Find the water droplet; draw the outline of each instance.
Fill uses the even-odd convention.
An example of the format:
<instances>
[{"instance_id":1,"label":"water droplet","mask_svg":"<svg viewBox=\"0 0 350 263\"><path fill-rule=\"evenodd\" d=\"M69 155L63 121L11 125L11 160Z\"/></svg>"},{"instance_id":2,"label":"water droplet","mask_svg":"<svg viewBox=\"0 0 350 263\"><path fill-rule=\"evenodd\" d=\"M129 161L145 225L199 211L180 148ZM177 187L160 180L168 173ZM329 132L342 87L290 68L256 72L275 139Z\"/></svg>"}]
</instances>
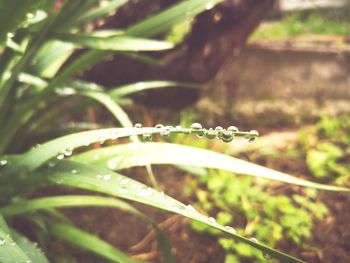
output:
<instances>
[{"instance_id":1,"label":"water droplet","mask_svg":"<svg viewBox=\"0 0 350 263\"><path fill-rule=\"evenodd\" d=\"M216 134L217 134L211 127L205 134L205 136L209 139L215 139L216 138Z\"/></svg>"},{"instance_id":2,"label":"water droplet","mask_svg":"<svg viewBox=\"0 0 350 263\"><path fill-rule=\"evenodd\" d=\"M121 178L120 180L120 184L124 184L124 185L129 183L129 179L127 178Z\"/></svg>"},{"instance_id":3,"label":"water droplet","mask_svg":"<svg viewBox=\"0 0 350 263\"><path fill-rule=\"evenodd\" d=\"M249 132L251 136L258 137L259 135L258 131L254 130L252 130Z\"/></svg>"},{"instance_id":4,"label":"water droplet","mask_svg":"<svg viewBox=\"0 0 350 263\"><path fill-rule=\"evenodd\" d=\"M206 129L203 129L203 131L198 132L196 135L197 138L203 138L206 133Z\"/></svg>"},{"instance_id":5,"label":"water droplet","mask_svg":"<svg viewBox=\"0 0 350 263\"><path fill-rule=\"evenodd\" d=\"M183 128L179 125L177 125L176 127L175 125L175 129L180 130Z\"/></svg>"},{"instance_id":6,"label":"water droplet","mask_svg":"<svg viewBox=\"0 0 350 263\"><path fill-rule=\"evenodd\" d=\"M77 174L78 172L78 170L74 169L71 171L73 174Z\"/></svg>"},{"instance_id":7,"label":"water droplet","mask_svg":"<svg viewBox=\"0 0 350 263\"><path fill-rule=\"evenodd\" d=\"M118 163L113 160L109 160L107 164L107 167L112 170L115 170L116 169L118 165L116 164Z\"/></svg>"},{"instance_id":8,"label":"water droplet","mask_svg":"<svg viewBox=\"0 0 350 263\"><path fill-rule=\"evenodd\" d=\"M162 124L158 124L154 126L156 127L154 128L160 129L164 127L164 125Z\"/></svg>"},{"instance_id":9,"label":"water droplet","mask_svg":"<svg viewBox=\"0 0 350 263\"><path fill-rule=\"evenodd\" d=\"M4 166L9 162L5 159L1 159L3 160L0 160L0 166Z\"/></svg>"},{"instance_id":10,"label":"water droplet","mask_svg":"<svg viewBox=\"0 0 350 263\"><path fill-rule=\"evenodd\" d=\"M160 131L160 135L163 136L167 137L168 136L170 135L170 128L168 127L166 127L161 130L163 131Z\"/></svg>"},{"instance_id":11,"label":"water droplet","mask_svg":"<svg viewBox=\"0 0 350 263\"><path fill-rule=\"evenodd\" d=\"M234 132L238 132L239 131L237 127L235 126L229 126L227 129L227 131Z\"/></svg>"},{"instance_id":12,"label":"water droplet","mask_svg":"<svg viewBox=\"0 0 350 263\"><path fill-rule=\"evenodd\" d=\"M152 195L153 191L153 189L149 187L145 187L143 188L138 192L138 196L143 197L150 197Z\"/></svg>"},{"instance_id":13,"label":"water droplet","mask_svg":"<svg viewBox=\"0 0 350 263\"><path fill-rule=\"evenodd\" d=\"M265 252L262 252L263 257L267 260L271 260L272 258L273 257L269 254Z\"/></svg>"},{"instance_id":14,"label":"water droplet","mask_svg":"<svg viewBox=\"0 0 350 263\"><path fill-rule=\"evenodd\" d=\"M212 2L208 2L205 7L206 10L209 10L213 8L214 7L214 3Z\"/></svg>"},{"instance_id":15,"label":"water droplet","mask_svg":"<svg viewBox=\"0 0 350 263\"><path fill-rule=\"evenodd\" d=\"M222 131L223 129L223 127L222 126L218 126L214 129L217 131Z\"/></svg>"},{"instance_id":16,"label":"water droplet","mask_svg":"<svg viewBox=\"0 0 350 263\"><path fill-rule=\"evenodd\" d=\"M60 160L62 160L64 158L64 154L62 153L61 153L57 155L57 159Z\"/></svg>"},{"instance_id":17,"label":"water droplet","mask_svg":"<svg viewBox=\"0 0 350 263\"><path fill-rule=\"evenodd\" d=\"M64 150L63 151L62 153L66 156L71 156L73 152L73 149L69 148L68 148Z\"/></svg>"},{"instance_id":18,"label":"water droplet","mask_svg":"<svg viewBox=\"0 0 350 263\"><path fill-rule=\"evenodd\" d=\"M6 242L6 240L4 239L0 239L0 245L4 245Z\"/></svg>"},{"instance_id":19,"label":"water droplet","mask_svg":"<svg viewBox=\"0 0 350 263\"><path fill-rule=\"evenodd\" d=\"M256 139L256 137L250 137L252 138L248 138L248 142L251 143L255 141Z\"/></svg>"},{"instance_id":20,"label":"water droplet","mask_svg":"<svg viewBox=\"0 0 350 263\"><path fill-rule=\"evenodd\" d=\"M215 224L216 223L216 219L213 217L209 217L208 220L210 223Z\"/></svg>"},{"instance_id":21,"label":"water droplet","mask_svg":"<svg viewBox=\"0 0 350 263\"><path fill-rule=\"evenodd\" d=\"M258 240L255 238L253 237L249 239L251 242L258 243Z\"/></svg>"},{"instance_id":22,"label":"water droplet","mask_svg":"<svg viewBox=\"0 0 350 263\"><path fill-rule=\"evenodd\" d=\"M234 234L236 234L236 231L233 227L229 226L225 226L225 229L230 232Z\"/></svg>"},{"instance_id":23,"label":"water droplet","mask_svg":"<svg viewBox=\"0 0 350 263\"><path fill-rule=\"evenodd\" d=\"M109 174L106 174L104 176L103 174L103 179L104 181L108 181L113 177Z\"/></svg>"},{"instance_id":24,"label":"water droplet","mask_svg":"<svg viewBox=\"0 0 350 263\"><path fill-rule=\"evenodd\" d=\"M34 14L32 13L27 13L27 15L26 15L28 19L30 19L34 18Z\"/></svg>"},{"instance_id":25,"label":"water droplet","mask_svg":"<svg viewBox=\"0 0 350 263\"><path fill-rule=\"evenodd\" d=\"M144 133L142 136L144 141L151 141L152 139L152 134L150 133Z\"/></svg>"},{"instance_id":26,"label":"water droplet","mask_svg":"<svg viewBox=\"0 0 350 263\"><path fill-rule=\"evenodd\" d=\"M137 123L133 126L136 128L142 128L142 124L141 123Z\"/></svg>"},{"instance_id":27,"label":"water droplet","mask_svg":"<svg viewBox=\"0 0 350 263\"><path fill-rule=\"evenodd\" d=\"M14 37L14 33L10 32L8 32L7 35L8 38L13 38Z\"/></svg>"},{"instance_id":28,"label":"water droplet","mask_svg":"<svg viewBox=\"0 0 350 263\"><path fill-rule=\"evenodd\" d=\"M191 129L196 130L201 130L202 129L202 125L199 123L194 123L191 125Z\"/></svg>"},{"instance_id":29,"label":"water droplet","mask_svg":"<svg viewBox=\"0 0 350 263\"><path fill-rule=\"evenodd\" d=\"M119 189L119 193L122 194L128 194L129 192L129 191L126 187L122 187Z\"/></svg>"},{"instance_id":30,"label":"water droplet","mask_svg":"<svg viewBox=\"0 0 350 263\"><path fill-rule=\"evenodd\" d=\"M232 141L233 139L233 137L232 132L225 130L224 129L221 133L220 138L222 141L227 143Z\"/></svg>"}]
</instances>

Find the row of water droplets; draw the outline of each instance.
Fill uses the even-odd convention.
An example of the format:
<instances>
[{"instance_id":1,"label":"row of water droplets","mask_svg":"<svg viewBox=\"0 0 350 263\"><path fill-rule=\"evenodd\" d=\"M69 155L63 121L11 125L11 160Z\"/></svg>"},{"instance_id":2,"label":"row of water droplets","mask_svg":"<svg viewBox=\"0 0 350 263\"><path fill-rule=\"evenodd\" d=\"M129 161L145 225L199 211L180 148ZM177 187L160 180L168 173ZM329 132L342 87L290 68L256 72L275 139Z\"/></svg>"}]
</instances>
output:
<instances>
[{"instance_id":1,"label":"row of water droplets","mask_svg":"<svg viewBox=\"0 0 350 263\"><path fill-rule=\"evenodd\" d=\"M216 128L211 128L207 129L202 127L201 123L193 123L190 128L183 128L180 126L165 126L161 124L157 124L154 128L159 129L159 134L162 136L168 136L172 133L196 134L197 138L201 138L205 137L209 139L213 139L217 138L227 143L232 141L235 136L244 136L249 142L253 142L259 135L259 134L256 130L252 130L248 132L240 132L236 126L230 126L226 129L218 125ZM152 140L152 133L148 132L142 133L143 140L148 141ZM134 127L140 129L144 126L138 122Z\"/></svg>"}]
</instances>

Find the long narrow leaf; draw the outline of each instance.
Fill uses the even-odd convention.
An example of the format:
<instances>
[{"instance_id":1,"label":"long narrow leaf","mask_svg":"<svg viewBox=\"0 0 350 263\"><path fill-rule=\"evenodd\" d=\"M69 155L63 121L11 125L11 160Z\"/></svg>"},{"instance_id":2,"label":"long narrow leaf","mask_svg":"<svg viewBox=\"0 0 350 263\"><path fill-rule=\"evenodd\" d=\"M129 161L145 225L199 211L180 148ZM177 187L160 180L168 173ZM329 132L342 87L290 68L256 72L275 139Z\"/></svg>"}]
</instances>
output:
<instances>
[{"instance_id":1,"label":"long narrow leaf","mask_svg":"<svg viewBox=\"0 0 350 263\"><path fill-rule=\"evenodd\" d=\"M110 93L111 96L116 97L121 97L130 95L144 91L161 88L177 87L188 88L194 88L196 89L201 88L204 86L198 84L182 82L168 81L146 81L144 82L139 82L121 86L119 87L114 88Z\"/></svg>"},{"instance_id":2,"label":"long narrow leaf","mask_svg":"<svg viewBox=\"0 0 350 263\"><path fill-rule=\"evenodd\" d=\"M248 239L237 234L232 228L219 225L213 218L209 218L199 213L191 206L187 206L176 200L141 183L106 169L90 165L86 165L70 161L60 161L53 170L45 169L40 172L49 183L63 185L99 192L116 196L159 208L171 212L199 221L224 232L229 235L258 249L284 262L303 262L284 253L275 250L264 245ZM77 169L79 173L72 173L72 169Z\"/></svg>"},{"instance_id":3,"label":"long narrow leaf","mask_svg":"<svg viewBox=\"0 0 350 263\"><path fill-rule=\"evenodd\" d=\"M126 34L130 35L147 37L155 35L161 33L179 23L187 19L189 19L206 10L213 8L217 4L224 0L192 0L190 1L183 1L175 5L160 13L129 27L126 31Z\"/></svg>"},{"instance_id":4,"label":"long narrow leaf","mask_svg":"<svg viewBox=\"0 0 350 263\"><path fill-rule=\"evenodd\" d=\"M108 259L114 262L121 263L133 263L137 262L129 257L113 246L97 237L85 231L79 229L71 225L62 223L54 223L52 222L48 224L49 231L56 237L70 243L93 252L96 254Z\"/></svg>"},{"instance_id":5,"label":"long narrow leaf","mask_svg":"<svg viewBox=\"0 0 350 263\"><path fill-rule=\"evenodd\" d=\"M12 232L10 235L9 229L2 217L0 214L1 221L0 228L0 257L1 263L8 263L19 262L34 263L28 255L23 251L21 247L16 244L12 237Z\"/></svg>"},{"instance_id":6,"label":"long narrow leaf","mask_svg":"<svg viewBox=\"0 0 350 263\"><path fill-rule=\"evenodd\" d=\"M79 48L90 48L98 50L121 51L156 51L169 49L173 47L173 44L169 42L155 40L124 36L103 37L99 37L90 35L78 34L58 34L54 36L54 38L63 42L73 44Z\"/></svg>"},{"instance_id":7,"label":"long narrow leaf","mask_svg":"<svg viewBox=\"0 0 350 263\"><path fill-rule=\"evenodd\" d=\"M176 262L171 252L171 247L169 239L163 231L158 227L156 223L146 216L141 213L130 205L118 199L97 196L79 195L67 195L65 196L60 196L40 198L24 201L8 205L8 206L0 208L0 213L7 217L15 216L26 213L34 212L38 210L45 209L45 210L54 208L75 207L89 206L102 207L113 207L132 214L143 220L145 222L153 227L157 235L161 247L167 262ZM105 181L109 175L101 176ZM77 173L79 170L72 170L73 173Z\"/></svg>"},{"instance_id":8,"label":"long narrow leaf","mask_svg":"<svg viewBox=\"0 0 350 263\"><path fill-rule=\"evenodd\" d=\"M315 183L294 177L290 175L242 160L236 158L206 150L181 145L165 143L144 143L140 145L134 144L128 144L106 147L102 149L98 149L89 151L73 157L74 160L86 163L93 163L110 167L117 170L138 166L142 166L146 164L161 164L184 165L211 168L227 170L239 174L245 174L272 180L308 187L325 190L336 191L341 191L350 192L348 188ZM99 156L98 161L94 157Z\"/></svg>"},{"instance_id":9,"label":"long narrow leaf","mask_svg":"<svg viewBox=\"0 0 350 263\"><path fill-rule=\"evenodd\" d=\"M43 253L37 246L37 245L24 236L18 232L14 230L12 230L13 238L14 242L23 250L34 263L49 263L49 261Z\"/></svg>"}]
</instances>

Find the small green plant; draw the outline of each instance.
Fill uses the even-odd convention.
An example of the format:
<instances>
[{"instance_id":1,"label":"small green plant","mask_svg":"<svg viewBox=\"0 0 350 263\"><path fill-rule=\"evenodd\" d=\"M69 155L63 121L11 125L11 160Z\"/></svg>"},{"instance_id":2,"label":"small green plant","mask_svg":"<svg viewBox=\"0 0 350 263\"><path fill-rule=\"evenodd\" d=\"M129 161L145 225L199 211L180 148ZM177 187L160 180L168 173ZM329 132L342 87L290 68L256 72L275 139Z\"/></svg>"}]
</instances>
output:
<instances>
[{"instance_id":1,"label":"small green plant","mask_svg":"<svg viewBox=\"0 0 350 263\"><path fill-rule=\"evenodd\" d=\"M199 180L193 180L190 185L191 191L196 193L197 205L203 208L207 214L216 214L216 219L218 223L226 225L236 225L235 230L239 233L245 236L251 236L251 240L264 243L272 247L278 246L278 241L285 240L283 241L292 240L296 245L300 245L302 238L310 237L311 231L315 220L321 220L327 212L326 206L316 200L316 192L312 190L307 191L305 195L293 194L290 196L276 194L273 186L269 185L264 182L250 178L239 176L235 176L223 171L210 171L206 175L202 175ZM240 262L243 260L252 260L255 262L265 262L268 256L255 250L245 244L238 243L234 240L223 237L220 232L210 228L202 223L193 221L192 224L193 229L199 232L209 233L218 237L218 241L226 253L226 262Z\"/></svg>"},{"instance_id":2,"label":"small green plant","mask_svg":"<svg viewBox=\"0 0 350 263\"><path fill-rule=\"evenodd\" d=\"M329 182L335 182L340 185L348 185L350 182L350 175L349 177L350 168L348 161L349 157L350 133L350 118L346 114L338 117L332 117L326 116L322 117L318 124L312 128L305 130L300 133L299 144L299 148L304 159L306 159L306 163L311 173L316 177Z\"/></svg>"}]
</instances>

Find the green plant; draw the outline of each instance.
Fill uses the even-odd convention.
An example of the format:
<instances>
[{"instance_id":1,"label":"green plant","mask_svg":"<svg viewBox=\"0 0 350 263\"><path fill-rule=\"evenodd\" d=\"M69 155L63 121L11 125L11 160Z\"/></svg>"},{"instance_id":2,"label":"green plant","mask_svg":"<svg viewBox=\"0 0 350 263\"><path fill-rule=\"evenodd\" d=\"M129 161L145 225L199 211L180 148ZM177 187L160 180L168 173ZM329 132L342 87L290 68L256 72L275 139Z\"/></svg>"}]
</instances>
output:
<instances>
[{"instance_id":1,"label":"green plant","mask_svg":"<svg viewBox=\"0 0 350 263\"><path fill-rule=\"evenodd\" d=\"M243 136L251 140L257 137L257 131L241 132L233 127L226 129L206 130L196 123L189 128L162 126L151 128L134 127L121 106L129 94L146 89L179 85L191 88L198 87L192 84L163 81L145 82L109 89L77 79L78 74L115 53L131 57L135 59L152 61L152 57L141 55L136 51L157 51L171 48L173 44L165 41L148 39L168 30L183 21L222 1L218 0L205 1L201 0L184 1L125 29L85 32L83 26L109 13L127 2L123 0L108 1L107 5L99 6L97 0L64 1L62 7L54 7L55 1L34 0L30 1L3 0L0 6L1 32L3 48L1 54L0 79L0 261L4 263L13 262L47 262L56 260L49 250L44 253L24 236L12 228L11 221L15 216L32 223L38 234L43 235L49 240L53 237L75 245L114 262L136 262L98 237L74 227L57 208L64 207L87 206L103 206L117 208L134 215L153 227L159 238L166 262L176 262L166 236L153 221L128 204L119 199L89 195L57 196L28 199L30 192L48 185L59 185L91 191L142 203L191 218L211 226L282 261L291 262L301 262L295 258L239 235L229 227L224 227L211 218L204 215L157 190L117 172L124 168L157 164L171 164L215 168L305 186L334 191L349 191L349 189L309 182L220 154L184 146L162 143L141 143L136 136L141 136L146 140L157 134L165 136L174 133L194 134L212 139L217 138L227 142L232 140L234 136ZM82 112L96 101L110 111L123 128L113 128L83 131L97 126L79 122L61 129L54 127L73 112ZM87 146L130 136L134 143L91 149ZM75 51L81 48L88 49L67 63ZM10 10L18 10L13 17L4 14ZM57 132L69 135L56 138ZM75 97L88 98L83 100Z\"/></svg>"},{"instance_id":2,"label":"green plant","mask_svg":"<svg viewBox=\"0 0 350 263\"><path fill-rule=\"evenodd\" d=\"M316 201L316 192L312 190L307 191L305 195L295 194L288 196L277 194L274 186L260 180L254 180L248 177L236 176L223 171L211 171L206 174L201 176L199 180L191 180L189 189L191 193L196 193L197 206L203 208L207 214L216 214L218 223L228 225L235 225L237 233L247 236L251 236L253 240L257 240L274 248L282 238L284 241L291 240L296 244L300 246L302 238L310 237L311 232L313 225L315 219L321 220L327 211L324 204ZM245 244L238 243L234 240L223 237L219 231L210 228L206 225L199 222L192 221L192 226L194 230L218 236L218 242L226 252L226 262L240 262L248 259L255 262L265 262L268 256L260 253Z\"/></svg>"},{"instance_id":3,"label":"green plant","mask_svg":"<svg viewBox=\"0 0 350 263\"><path fill-rule=\"evenodd\" d=\"M349 185L349 175L350 167L348 163L349 155L350 135L349 137L350 127L350 118L346 115L342 115L337 117L323 116L317 125L310 129L307 129L301 132L299 138L299 146L296 148L301 150L300 151L303 158L305 158L307 166L311 173L316 177L329 182L334 182L340 185Z\"/></svg>"}]
</instances>

